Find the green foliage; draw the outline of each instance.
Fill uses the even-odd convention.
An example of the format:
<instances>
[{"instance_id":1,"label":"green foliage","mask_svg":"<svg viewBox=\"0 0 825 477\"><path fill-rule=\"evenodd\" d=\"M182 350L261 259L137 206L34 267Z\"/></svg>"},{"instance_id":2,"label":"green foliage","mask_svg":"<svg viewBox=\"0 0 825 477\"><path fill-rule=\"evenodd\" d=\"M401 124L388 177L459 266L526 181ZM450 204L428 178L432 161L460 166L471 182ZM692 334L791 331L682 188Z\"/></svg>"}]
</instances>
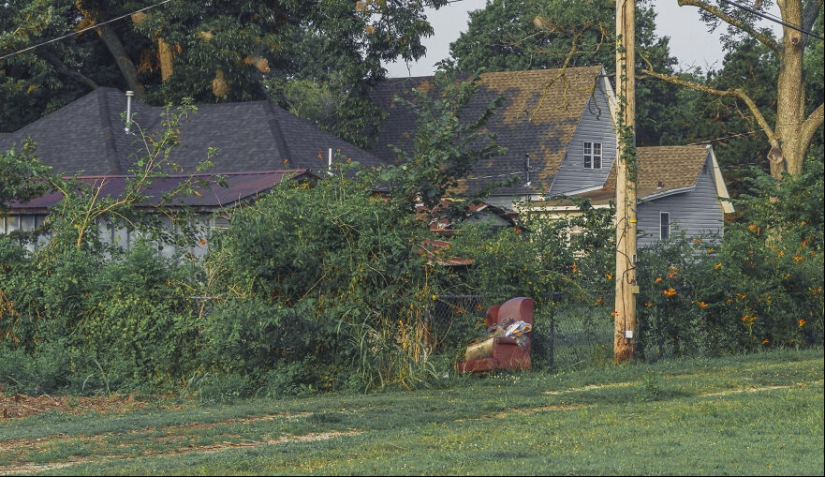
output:
<instances>
[{"instance_id":1,"label":"green foliage","mask_svg":"<svg viewBox=\"0 0 825 477\"><path fill-rule=\"evenodd\" d=\"M464 81L457 80L453 74L442 70L434 76L435 93L413 90L414 98L410 100L396 96L395 101L412 110L418 117L412 152L408 153L393 145L393 148L400 158L401 166L389 166L382 178L389 183L391 196L402 203L402 207L414 212L416 203L421 202L427 209L432 210L441 203L448 190L456 188L461 180L469 174L476 163L506 151L495 143L495 135L483 129L492 114L502 103L500 96L485 107L477 117L465 117L465 108L478 91L480 78L476 75ZM462 196L453 189L450 198L458 199ZM482 197L490 191L481 191L477 196ZM460 205L452 210L461 210Z\"/></svg>"},{"instance_id":2,"label":"green foliage","mask_svg":"<svg viewBox=\"0 0 825 477\"><path fill-rule=\"evenodd\" d=\"M261 384L272 369L301 367L300 379L292 384L323 389L337 388L349 379L348 373L357 373L366 387L399 382L410 385L426 362L432 345L427 336L428 325L424 317L431 295L437 294L427 279L431 268L417 251L426 229L409 214L398 210L393 203L372 195L378 183L364 174L352 176L347 167L315 186L287 184L279 187L253 205L233 213L232 227L212 240L216 250L207 263L216 280L212 293L225 298L208 316L203 333L209 345L205 351L209 364L217 370L248 374Z\"/></svg>"},{"instance_id":3,"label":"green foliage","mask_svg":"<svg viewBox=\"0 0 825 477\"><path fill-rule=\"evenodd\" d=\"M37 178L48 174L50 167L39 163L34 156L35 145L33 141L27 139L18 150L14 147L8 151L0 151L0 170L3 174L0 178L0 218L8 208L12 200L24 202L40 196L47 191L47 184Z\"/></svg>"},{"instance_id":4,"label":"green foliage","mask_svg":"<svg viewBox=\"0 0 825 477\"><path fill-rule=\"evenodd\" d=\"M821 161L813 161L812 171L797 177L785 177L780 186L778 181L763 173L756 172L752 187L760 193L756 196L745 195L740 202L747 212L738 222L729 224L723 240L675 238L643 252L639 281L642 285L639 304L641 326L639 342L646 358L691 354L714 354L771 347L821 345L823 341L823 180Z\"/></svg>"}]
</instances>

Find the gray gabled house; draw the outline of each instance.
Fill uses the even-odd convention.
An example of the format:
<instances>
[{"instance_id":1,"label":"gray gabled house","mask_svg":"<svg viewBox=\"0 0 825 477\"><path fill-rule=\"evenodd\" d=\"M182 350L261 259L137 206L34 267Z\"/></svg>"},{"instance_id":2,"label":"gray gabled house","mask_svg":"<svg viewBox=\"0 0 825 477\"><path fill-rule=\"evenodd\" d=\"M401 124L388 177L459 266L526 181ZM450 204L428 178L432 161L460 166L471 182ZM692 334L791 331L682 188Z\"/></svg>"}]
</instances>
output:
<instances>
[{"instance_id":1,"label":"gray gabled house","mask_svg":"<svg viewBox=\"0 0 825 477\"><path fill-rule=\"evenodd\" d=\"M479 92L464 111L469 120L477 118L484 106L500 95L505 103L493 115L487 125L488 130L497 134L497 142L508 149L507 154L477 163L470 177L454 192L473 191L504 178L517 177L516 185L495 190L488 200L491 204L519 212L540 212L550 219L573 213L579 210L565 196L589 197L596 207L606 207L615 196L615 164L617 145L615 121L615 96L601 66L575 68L489 73L480 74ZM639 147L638 211L639 244L643 246L664 238L677 227L689 235L721 233L726 214L733 212L725 185L712 149L706 146ZM410 97L412 88L425 91L433 89L432 77L391 79L374 90L374 98L388 115L373 151L383 160L394 160L394 154L387 144L409 149L416 118L403 106L392 101L394 96Z\"/></svg>"}]
</instances>

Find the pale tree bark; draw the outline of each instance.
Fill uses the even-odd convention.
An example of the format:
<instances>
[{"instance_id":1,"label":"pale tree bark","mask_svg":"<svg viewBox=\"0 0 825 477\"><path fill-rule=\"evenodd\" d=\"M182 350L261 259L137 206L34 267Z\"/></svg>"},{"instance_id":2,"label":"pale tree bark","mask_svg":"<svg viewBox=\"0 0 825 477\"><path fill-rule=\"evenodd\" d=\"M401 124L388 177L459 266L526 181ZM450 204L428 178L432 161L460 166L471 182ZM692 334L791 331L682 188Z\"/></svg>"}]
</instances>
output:
<instances>
[{"instance_id":1,"label":"pale tree bark","mask_svg":"<svg viewBox=\"0 0 825 477\"><path fill-rule=\"evenodd\" d=\"M805 111L806 102L803 69L804 52L807 41L806 35L796 29L783 25L783 39L780 44L768 36L763 35L748 25L726 14L713 5L701 0L678 0L679 5L697 7L746 32L777 53L780 62L779 75L776 87L776 119L773 125L769 124L747 92L741 89L718 90L699 84L655 72L650 65L642 73L667 82L717 96L735 98L745 103L759 126L764 132L771 147L768 155L771 175L779 179L784 171L797 176L802 173L805 156L815 133L823 123L823 104L819 104L806 118ZM777 0L783 23L798 26L803 30L810 31L819 12L823 6L823 0L808 0L804 6L802 0Z\"/></svg>"},{"instance_id":2,"label":"pale tree bark","mask_svg":"<svg viewBox=\"0 0 825 477\"><path fill-rule=\"evenodd\" d=\"M103 25L95 29L103 41L115 60L128 86L135 93L135 97L140 99L145 91L143 84L139 82L137 70L134 64L129 57L120 39L108 25ZM77 0L75 5L78 10L84 17L86 24L93 25L98 22L97 13L91 10L84 8L81 0Z\"/></svg>"}]
</instances>

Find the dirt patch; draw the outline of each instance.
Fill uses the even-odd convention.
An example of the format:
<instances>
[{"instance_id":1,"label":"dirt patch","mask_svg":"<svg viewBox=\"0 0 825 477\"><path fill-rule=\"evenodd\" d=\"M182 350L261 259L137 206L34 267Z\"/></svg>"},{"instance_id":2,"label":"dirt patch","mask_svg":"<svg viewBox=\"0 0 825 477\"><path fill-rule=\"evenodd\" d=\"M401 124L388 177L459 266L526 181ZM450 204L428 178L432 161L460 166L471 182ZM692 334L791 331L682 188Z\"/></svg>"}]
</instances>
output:
<instances>
[{"instance_id":1,"label":"dirt patch","mask_svg":"<svg viewBox=\"0 0 825 477\"><path fill-rule=\"evenodd\" d=\"M772 386L760 387L753 387L742 389L732 390L714 393L703 393L698 395L699 397L703 397L724 396L733 394L749 392L747 393L784 389L799 388L808 386L808 383L797 383L794 385ZM822 384L823 381L817 381L809 384Z\"/></svg>"},{"instance_id":2,"label":"dirt patch","mask_svg":"<svg viewBox=\"0 0 825 477\"><path fill-rule=\"evenodd\" d=\"M134 396L122 397L86 397L52 396L45 394L36 397L19 394L8 396L0 394L0 420L23 418L52 411L56 411L67 414L78 415L93 411L104 413L116 411L121 412L140 408L147 405L147 402L135 400Z\"/></svg>"},{"instance_id":3,"label":"dirt patch","mask_svg":"<svg viewBox=\"0 0 825 477\"><path fill-rule=\"evenodd\" d=\"M584 392L601 389L613 388L628 387L638 383L628 382L624 382L622 383L617 383L602 385L590 385L578 388L572 388L564 390L554 391L547 391L543 394L556 395L567 393Z\"/></svg>"}]
</instances>

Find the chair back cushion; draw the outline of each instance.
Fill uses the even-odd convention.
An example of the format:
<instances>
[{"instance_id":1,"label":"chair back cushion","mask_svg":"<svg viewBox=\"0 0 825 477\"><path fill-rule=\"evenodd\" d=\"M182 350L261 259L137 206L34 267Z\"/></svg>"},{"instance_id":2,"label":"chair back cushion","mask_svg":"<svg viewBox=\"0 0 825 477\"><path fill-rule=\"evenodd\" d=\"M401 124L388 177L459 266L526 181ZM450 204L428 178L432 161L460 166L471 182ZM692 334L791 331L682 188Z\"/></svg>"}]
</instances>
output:
<instances>
[{"instance_id":1,"label":"chair back cushion","mask_svg":"<svg viewBox=\"0 0 825 477\"><path fill-rule=\"evenodd\" d=\"M501 305L497 312L497 318L495 323L503 322L511 318L515 321L523 321L532 325L533 323L533 314L534 302L532 299L524 297L516 297L518 298L513 298Z\"/></svg>"}]
</instances>

